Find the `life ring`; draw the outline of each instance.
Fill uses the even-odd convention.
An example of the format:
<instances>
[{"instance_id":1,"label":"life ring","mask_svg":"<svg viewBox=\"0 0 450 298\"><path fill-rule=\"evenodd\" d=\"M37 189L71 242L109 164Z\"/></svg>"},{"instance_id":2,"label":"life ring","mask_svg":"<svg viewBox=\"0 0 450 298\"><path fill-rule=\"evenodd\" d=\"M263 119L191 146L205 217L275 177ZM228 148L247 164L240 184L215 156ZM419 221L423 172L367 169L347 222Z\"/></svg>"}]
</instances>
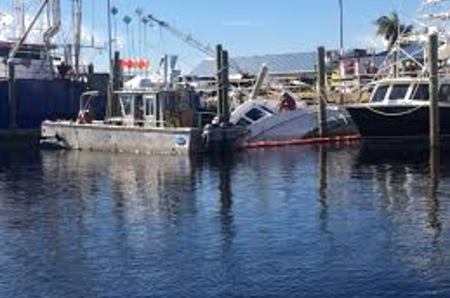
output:
<instances>
[{"instance_id":1,"label":"life ring","mask_svg":"<svg viewBox=\"0 0 450 298\"><path fill-rule=\"evenodd\" d=\"M278 106L278 110L281 111L291 111L296 109L297 108L295 100L290 96L283 96Z\"/></svg>"}]
</instances>

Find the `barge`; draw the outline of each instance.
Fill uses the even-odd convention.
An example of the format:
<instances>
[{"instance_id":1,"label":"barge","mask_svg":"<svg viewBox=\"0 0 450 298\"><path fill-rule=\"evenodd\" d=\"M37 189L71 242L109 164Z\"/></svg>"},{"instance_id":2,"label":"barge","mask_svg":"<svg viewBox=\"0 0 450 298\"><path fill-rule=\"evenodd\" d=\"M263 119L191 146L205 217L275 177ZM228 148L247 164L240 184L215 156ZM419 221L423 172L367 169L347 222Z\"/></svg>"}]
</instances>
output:
<instances>
[{"instance_id":1,"label":"barge","mask_svg":"<svg viewBox=\"0 0 450 298\"><path fill-rule=\"evenodd\" d=\"M41 143L67 149L156 154L192 154L210 152L233 151L242 147L247 133L247 129L227 122L211 124L207 122L211 117L210 113L201 110L197 93L187 88L173 90L125 90L116 92L114 97L117 101L118 114L103 121L94 121L88 107L90 102L95 100L96 92L86 92L80 99L80 111L77 118L73 120L43 122L41 133L43 139Z\"/></svg>"}]
</instances>

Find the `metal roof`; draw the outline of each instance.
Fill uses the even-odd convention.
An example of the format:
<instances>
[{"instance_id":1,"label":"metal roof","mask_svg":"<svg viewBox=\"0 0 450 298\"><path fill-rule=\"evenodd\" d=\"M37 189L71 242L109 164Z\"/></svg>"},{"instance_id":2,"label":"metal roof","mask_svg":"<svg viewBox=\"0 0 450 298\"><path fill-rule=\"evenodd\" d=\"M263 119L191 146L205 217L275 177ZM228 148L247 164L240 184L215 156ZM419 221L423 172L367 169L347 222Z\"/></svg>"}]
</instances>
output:
<instances>
[{"instance_id":1,"label":"metal roof","mask_svg":"<svg viewBox=\"0 0 450 298\"><path fill-rule=\"evenodd\" d=\"M278 54L232 58L235 63L245 72L252 75L256 75L263 64L267 65L271 74L285 74L310 73L315 71L316 57L316 52L308 52L306 53L298 53ZM191 76L204 77L214 77L217 69L215 60L209 59L203 61L189 73ZM236 70L230 67L230 74L239 74Z\"/></svg>"}]
</instances>

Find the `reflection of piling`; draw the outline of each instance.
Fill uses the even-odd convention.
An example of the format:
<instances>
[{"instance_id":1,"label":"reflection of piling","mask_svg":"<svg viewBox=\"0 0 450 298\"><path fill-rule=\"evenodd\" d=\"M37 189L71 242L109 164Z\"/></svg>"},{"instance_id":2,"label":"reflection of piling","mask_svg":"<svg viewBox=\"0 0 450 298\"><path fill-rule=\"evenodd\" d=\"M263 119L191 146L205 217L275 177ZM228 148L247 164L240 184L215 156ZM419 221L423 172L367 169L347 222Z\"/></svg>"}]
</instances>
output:
<instances>
[{"instance_id":1,"label":"reflection of piling","mask_svg":"<svg viewBox=\"0 0 450 298\"><path fill-rule=\"evenodd\" d=\"M12 61L8 61L8 86L9 108L9 127L12 128L16 128L17 126L17 93L16 86L15 71L15 67Z\"/></svg>"},{"instance_id":2,"label":"reflection of piling","mask_svg":"<svg viewBox=\"0 0 450 298\"><path fill-rule=\"evenodd\" d=\"M438 196L438 192L440 176L439 166L440 164L440 150L435 147L430 148L429 165L429 189L427 206L428 212L428 220L430 227L436 234L436 236L440 236L442 231L442 224L440 216L440 202Z\"/></svg>"},{"instance_id":3,"label":"reflection of piling","mask_svg":"<svg viewBox=\"0 0 450 298\"><path fill-rule=\"evenodd\" d=\"M328 177L328 153L326 148L320 146L319 151L319 181L318 185L319 187L319 191L320 201L323 207L327 207L328 203L327 202Z\"/></svg>"},{"instance_id":4,"label":"reflection of piling","mask_svg":"<svg viewBox=\"0 0 450 298\"><path fill-rule=\"evenodd\" d=\"M327 99L326 88L326 80L325 57L325 51L324 47L319 47L317 53L317 62L318 66L317 68L318 74L317 78L318 82L317 86L318 92L317 96L318 100L318 117L319 131L320 137L326 137L327 133L326 112L326 103Z\"/></svg>"}]
</instances>

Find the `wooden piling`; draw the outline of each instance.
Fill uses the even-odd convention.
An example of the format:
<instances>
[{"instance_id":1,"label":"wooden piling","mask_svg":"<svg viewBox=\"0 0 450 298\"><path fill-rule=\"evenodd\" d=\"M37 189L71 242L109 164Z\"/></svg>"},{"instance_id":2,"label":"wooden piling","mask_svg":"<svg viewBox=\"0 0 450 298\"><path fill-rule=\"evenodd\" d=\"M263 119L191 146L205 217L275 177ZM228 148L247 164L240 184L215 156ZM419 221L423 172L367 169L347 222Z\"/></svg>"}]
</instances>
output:
<instances>
[{"instance_id":1,"label":"wooden piling","mask_svg":"<svg viewBox=\"0 0 450 298\"><path fill-rule=\"evenodd\" d=\"M223 64L222 66L223 61L222 54L223 56L223 51L222 44L221 46L220 44L216 46L216 52L217 74L217 94L218 98L217 103L217 115L220 121L222 119L223 115L223 91L222 93L223 87Z\"/></svg>"},{"instance_id":2,"label":"wooden piling","mask_svg":"<svg viewBox=\"0 0 450 298\"><path fill-rule=\"evenodd\" d=\"M8 61L8 81L9 113L9 128L13 128L11 129L17 128L17 93L16 86L15 71L15 67L12 61Z\"/></svg>"},{"instance_id":3,"label":"wooden piling","mask_svg":"<svg viewBox=\"0 0 450 298\"><path fill-rule=\"evenodd\" d=\"M222 53L222 68L223 66L222 75L222 101L223 99L222 106L222 121L224 122L228 122L230 117L229 91L229 66L228 51L224 50Z\"/></svg>"},{"instance_id":4,"label":"wooden piling","mask_svg":"<svg viewBox=\"0 0 450 298\"><path fill-rule=\"evenodd\" d=\"M429 121L430 147L435 148L439 147L440 143L440 130L439 111L438 100L439 102L438 93L438 37L436 33L429 35L429 64L430 82L429 89L430 96L429 111L429 115L430 123Z\"/></svg>"},{"instance_id":5,"label":"wooden piling","mask_svg":"<svg viewBox=\"0 0 450 298\"><path fill-rule=\"evenodd\" d=\"M317 53L317 72L318 70L317 78L318 82L317 83L317 91L318 111L318 115L319 133L322 138L327 136L326 107L327 96L326 89L326 80L325 57L325 47L319 47Z\"/></svg>"}]
</instances>

